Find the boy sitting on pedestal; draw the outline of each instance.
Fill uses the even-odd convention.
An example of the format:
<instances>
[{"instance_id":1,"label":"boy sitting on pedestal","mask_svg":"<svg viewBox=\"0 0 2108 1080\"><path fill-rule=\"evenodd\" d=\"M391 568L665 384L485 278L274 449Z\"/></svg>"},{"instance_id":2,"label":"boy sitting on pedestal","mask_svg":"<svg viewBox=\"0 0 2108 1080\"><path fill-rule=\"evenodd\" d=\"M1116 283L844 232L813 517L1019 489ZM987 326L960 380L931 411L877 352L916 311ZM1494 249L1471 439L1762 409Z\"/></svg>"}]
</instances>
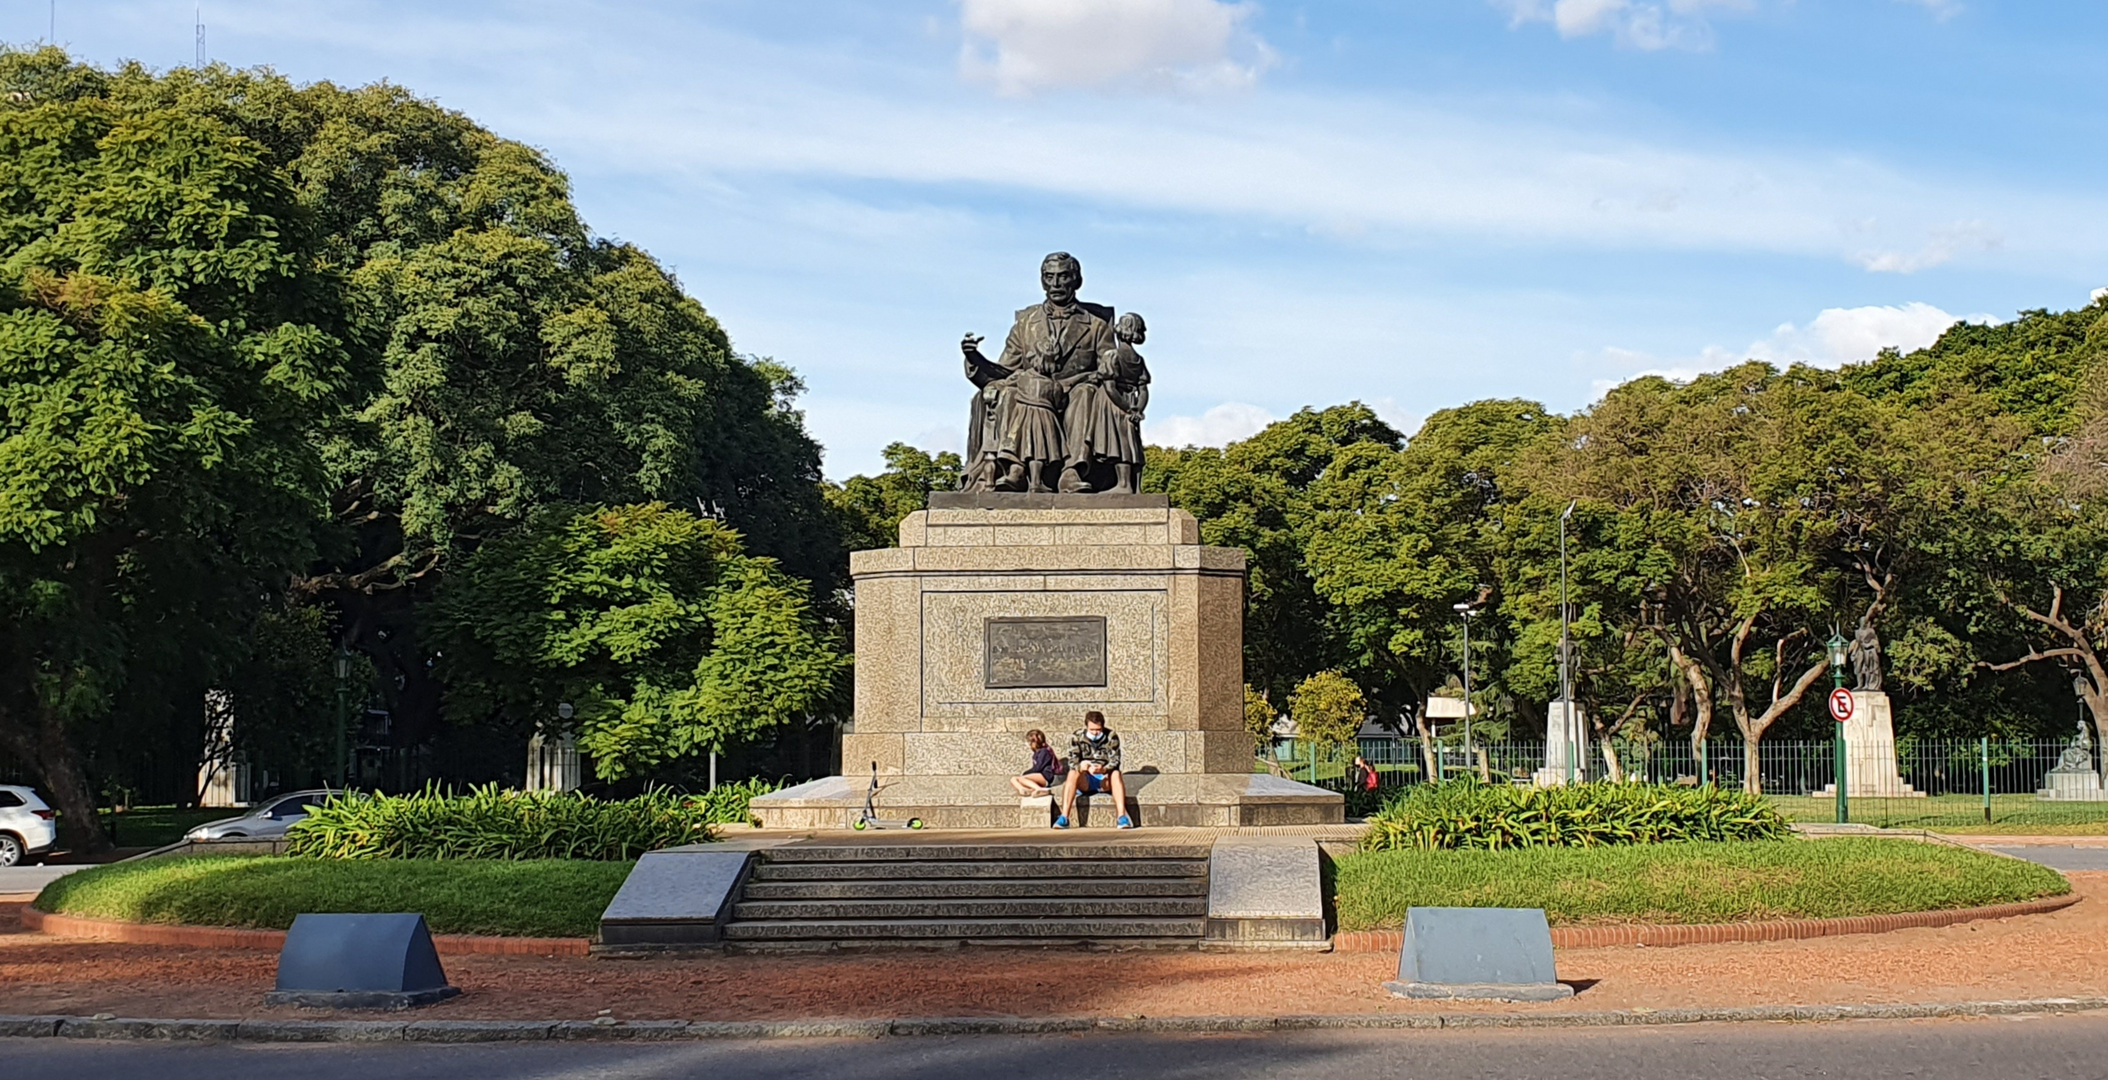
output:
<instances>
[{"instance_id":1,"label":"boy sitting on pedestal","mask_svg":"<svg viewBox=\"0 0 2108 1080\"><path fill-rule=\"evenodd\" d=\"M1104 793L1111 794L1118 813L1116 828L1134 829L1134 823L1126 811L1126 804L1119 737L1107 728L1103 714L1093 709L1085 714L1085 728L1073 733L1067 756L1069 775L1064 783L1062 809L1054 824L1055 829L1068 828L1079 792L1086 795Z\"/></svg>"}]
</instances>

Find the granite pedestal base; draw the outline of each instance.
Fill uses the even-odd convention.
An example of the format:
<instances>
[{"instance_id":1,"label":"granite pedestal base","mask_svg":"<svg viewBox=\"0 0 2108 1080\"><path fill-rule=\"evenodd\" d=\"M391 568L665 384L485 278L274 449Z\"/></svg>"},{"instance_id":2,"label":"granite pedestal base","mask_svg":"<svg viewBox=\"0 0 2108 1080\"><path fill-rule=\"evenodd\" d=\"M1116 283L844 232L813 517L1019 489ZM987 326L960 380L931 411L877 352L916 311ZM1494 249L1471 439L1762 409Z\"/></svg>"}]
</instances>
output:
<instances>
[{"instance_id":1,"label":"granite pedestal base","mask_svg":"<svg viewBox=\"0 0 2108 1080\"><path fill-rule=\"evenodd\" d=\"M1927 794L1916 789L1900 776L1889 698L1884 692L1855 690L1850 693L1854 704L1853 716L1841 726L1845 741L1847 796L1851 798L1923 798ZM1817 793L1823 797L1834 797L1837 785L1833 782Z\"/></svg>"},{"instance_id":2,"label":"granite pedestal base","mask_svg":"<svg viewBox=\"0 0 2108 1080\"><path fill-rule=\"evenodd\" d=\"M1038 729L1060 755L1088 712L1100 712L1120 738L1129 813L1141 827L1331 824L1344 820L1340 794L1252 772L1252 741L1243 728L1243 551L1201 545L1198 522L1161 495L1077 496L983 492L932 496L930 507L901 521L898 547L854 552L856 677L854 722L841 741L844 777L823 779L753 800L752 811L768 828L846 828L859 813L873 771L883 784L875 808L883 818L920 817L930 828L1045 828L1055 812L1048 800L1021 800L1009 782L1032 761L1024 734ZM1077 816L1083 828L1110 827L1120 813L1102 796L1090 799Z\"/></svg>"}]
</instances>

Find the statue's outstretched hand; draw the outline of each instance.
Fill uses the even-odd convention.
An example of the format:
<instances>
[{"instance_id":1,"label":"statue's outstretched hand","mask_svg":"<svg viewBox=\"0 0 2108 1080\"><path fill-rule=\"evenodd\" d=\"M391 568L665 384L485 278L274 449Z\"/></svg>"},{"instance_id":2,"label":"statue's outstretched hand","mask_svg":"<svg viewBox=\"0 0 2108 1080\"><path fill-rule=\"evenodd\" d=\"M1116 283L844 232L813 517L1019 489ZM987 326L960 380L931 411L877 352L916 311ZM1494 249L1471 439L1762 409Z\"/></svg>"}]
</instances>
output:
<instances>
[{"instance_id":1,"label":"statue's outstretched hand","mask_svg":"<svg viewBox=\"0 0 2108 1080\"><path fill-rule=\"evenodd\" d=\"M967 356L975 356L979 355L978 345L985 339L981 336L969 332L962 337L961 344L962 353Z\"/></svg>"}]
</instances>

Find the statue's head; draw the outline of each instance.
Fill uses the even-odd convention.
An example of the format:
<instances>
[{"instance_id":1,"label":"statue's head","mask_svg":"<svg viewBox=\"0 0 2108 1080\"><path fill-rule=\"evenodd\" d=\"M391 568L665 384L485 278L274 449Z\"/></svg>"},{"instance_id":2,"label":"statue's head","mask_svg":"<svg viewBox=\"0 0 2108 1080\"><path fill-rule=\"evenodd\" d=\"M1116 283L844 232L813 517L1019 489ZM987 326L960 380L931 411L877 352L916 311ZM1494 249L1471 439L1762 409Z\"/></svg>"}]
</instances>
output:
<instances>
[{"instance_id":1,"label":"statue's head","mask_svg":"<svg viewBox=\"0 0 2108 1080\"><path fill-rule=\"evenodd\" d=\"M1143 344L1146 340L1147 327L1144 320L1138 313L1126 312L1119 316L1115 328L1115 333L1119 339L1130 344Z\"/></svg>"},{"instance_id":2,"label":"statue's head","mask_svg":"<svg viewBox=\"0 0 2108 1080\"><path fill-rule=\"evenodd\" d=\"M1082 282L1080 263L1072 256L1064 251L1047 255L1042 263L1042 285L1048 300L1058 304L1067 304L1073 302Z\"/></svg>"}]
</instances>

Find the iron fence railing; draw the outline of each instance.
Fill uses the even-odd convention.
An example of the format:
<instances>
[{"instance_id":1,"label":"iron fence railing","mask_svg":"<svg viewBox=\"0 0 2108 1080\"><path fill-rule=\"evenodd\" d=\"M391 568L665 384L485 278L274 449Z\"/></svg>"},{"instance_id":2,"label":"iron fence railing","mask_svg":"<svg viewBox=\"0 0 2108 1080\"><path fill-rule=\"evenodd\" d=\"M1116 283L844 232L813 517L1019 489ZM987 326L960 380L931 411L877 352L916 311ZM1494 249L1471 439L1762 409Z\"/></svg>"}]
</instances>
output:
<instances>
[{"instance_id":1,"label":"iron fence railing","mask_svg":"<svg viewBox=\"0 0 2108 1080\"><path fill-rule=\"evenodd\" d=\"M2102 781L2098 748L2071 740L1925 739L1898 738L1892 761L1877 748L1847 748L1846 820L1889 827L2000 828L2108 823L2108 785ZM1716 739L1694 746L1688 741L1613 741L1619 778L1649 782L1742 787L1753 766L1762 792L1793 820L1837 821L1836 746L1830 741L1767 740L1758 743L1754 763L1740 740ZM1348 790L1348 771L1356 753L1372 767L1384 791L1470 774L1495 783L1558 783L1567 780L1567 766L1548 768L1544 743L1501 741L1465 746L1448 736L1426 746L1419 737L1361 738L1352 749L1288 740L1276 745L1272 759L1287 777L1336 790ZM1586 763L1572 766L1574 779L1609 779L1613 769L1599 745L1591 745Z\"/></svg>"}]
</instances>

